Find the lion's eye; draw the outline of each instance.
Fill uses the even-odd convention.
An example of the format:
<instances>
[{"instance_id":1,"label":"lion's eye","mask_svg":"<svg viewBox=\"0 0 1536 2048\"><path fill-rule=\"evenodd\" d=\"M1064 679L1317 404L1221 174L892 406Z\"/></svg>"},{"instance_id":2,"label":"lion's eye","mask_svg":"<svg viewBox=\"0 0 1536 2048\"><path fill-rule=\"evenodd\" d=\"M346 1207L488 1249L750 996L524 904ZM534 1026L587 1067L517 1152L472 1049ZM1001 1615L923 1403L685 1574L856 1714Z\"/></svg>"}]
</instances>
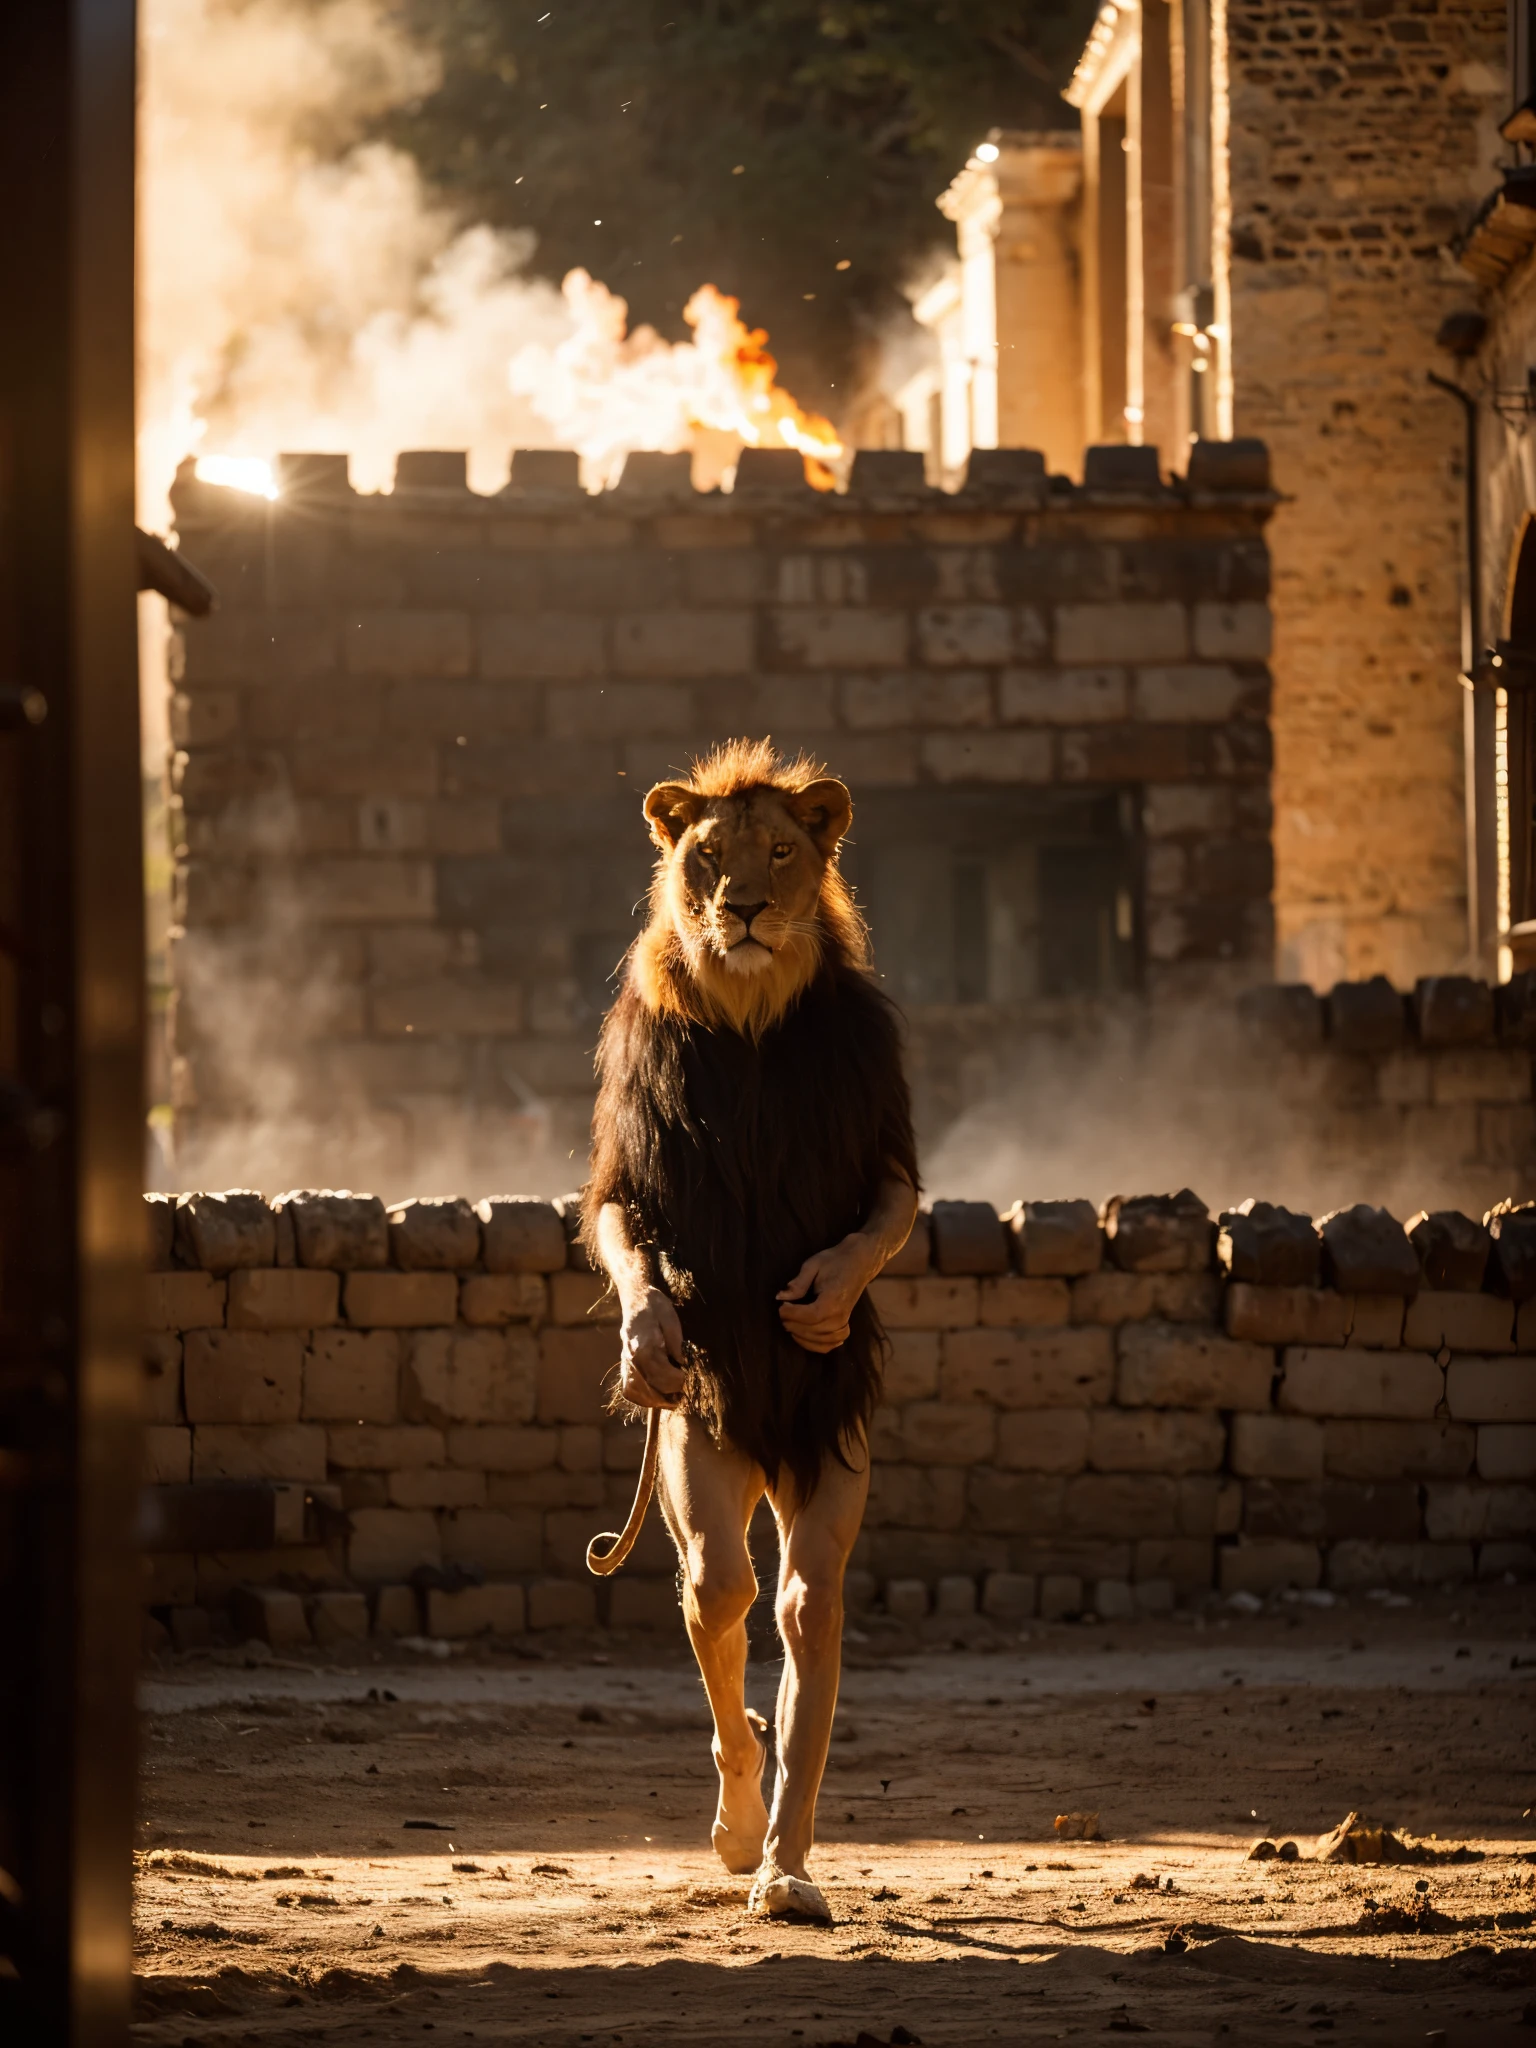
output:
<instances>
[{"instance_id":1,"label":"lion's eye","mask_svg":"<svg viewBox=\"0 0 1536 2048\"><path fill-rule=\"evenodd\" d=\"M792 845L787 843L780 843L772 847L772 858L776 861L782 861L790 858L794 850Z\"/></svg>"}]
</instances>

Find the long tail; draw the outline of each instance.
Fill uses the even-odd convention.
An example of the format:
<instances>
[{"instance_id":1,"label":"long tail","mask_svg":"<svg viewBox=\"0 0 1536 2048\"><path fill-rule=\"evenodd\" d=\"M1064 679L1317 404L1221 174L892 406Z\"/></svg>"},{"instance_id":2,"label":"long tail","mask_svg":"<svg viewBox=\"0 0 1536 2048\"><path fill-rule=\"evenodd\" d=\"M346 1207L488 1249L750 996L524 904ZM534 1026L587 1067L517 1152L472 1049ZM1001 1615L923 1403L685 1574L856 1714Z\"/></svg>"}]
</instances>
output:
<instances>
[{"instance_id":1,"label":"long tail","mask_svg":"<svg viewBox=\"0 0 1536 2048\"><path fill-rule=\"evenodd\" d=\"M639 1534L654 1488L659 1452L659 1421L661 1410L653 1407L648 1411L643 1462L630 1513L622 1533L603 1532L593 1538L587 1547L586 1558L588 1568L594 1575L607 1576L617 1571L630 1553ZM598 1547L605 1543L609 1546L604 1552Z\"/></svg>"}]
</instances>

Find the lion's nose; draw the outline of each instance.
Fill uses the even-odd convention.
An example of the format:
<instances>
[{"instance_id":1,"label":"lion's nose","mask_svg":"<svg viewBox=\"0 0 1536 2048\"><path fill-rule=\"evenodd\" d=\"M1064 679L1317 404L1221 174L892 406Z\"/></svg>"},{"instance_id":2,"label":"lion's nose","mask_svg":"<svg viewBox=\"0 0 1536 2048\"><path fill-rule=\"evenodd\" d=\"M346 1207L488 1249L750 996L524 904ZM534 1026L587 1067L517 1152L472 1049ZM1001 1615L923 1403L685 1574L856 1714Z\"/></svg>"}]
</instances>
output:
<instances>
[{"instance_id":1,"label":"lion's nose","mask_svg":"<svg viewBox=\"0 0 1536 2048\"><path fill-rule=\"evenodd\" d=\"M766 902L761 902L745 903L727 902L726 909L733 915L741 920L749 930L755 917L767 907Z\"/></svg>"}]
</instances>

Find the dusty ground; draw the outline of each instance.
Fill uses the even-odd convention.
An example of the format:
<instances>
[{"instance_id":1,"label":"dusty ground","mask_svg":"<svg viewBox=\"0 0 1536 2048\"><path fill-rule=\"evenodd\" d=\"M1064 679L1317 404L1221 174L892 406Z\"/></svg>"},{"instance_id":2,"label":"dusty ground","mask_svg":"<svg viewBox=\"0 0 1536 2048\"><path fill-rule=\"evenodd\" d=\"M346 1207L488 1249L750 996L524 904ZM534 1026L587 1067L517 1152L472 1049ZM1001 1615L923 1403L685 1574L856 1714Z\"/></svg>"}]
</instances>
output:
<instances>
[{"instance_id":1,"label":"dusty ground","mask_svg":"<svg viewBox=\"0 0 1536 2048\"><path fill-rule=\"evenodd\" d=\"M1498 1587L1389 1610L1371 1602L1108 1626L1035 1625L1029 1637L929 1623L929 1641L871 1622L852 1640L815 1865L838 1917L833 1931L753 1922L707 1846L714 1785L703 1702L682 1644L595 1636L440 1660L372 1650L248 1668L234 1651L170 1662L146 1674L137 2038L144 2043L401 2043L438 2030L450 2041L545 2043L789 2043L1043 2041L1144 2030L1163 2042L1442 2041L1452 2048L1536 2042L1536 1609L1530 1589ZM1412 1833L1481 1850L1480 1861L1375 1868L1245 1861L1256 1835L1313 1837L1354 1807ZM1063 1844L1051 1831L1056 1812L1097 1809L1106 1840ZM770 1713L774 1666L754 1662L753 1697Z\"/></svg>"}]
</instances>

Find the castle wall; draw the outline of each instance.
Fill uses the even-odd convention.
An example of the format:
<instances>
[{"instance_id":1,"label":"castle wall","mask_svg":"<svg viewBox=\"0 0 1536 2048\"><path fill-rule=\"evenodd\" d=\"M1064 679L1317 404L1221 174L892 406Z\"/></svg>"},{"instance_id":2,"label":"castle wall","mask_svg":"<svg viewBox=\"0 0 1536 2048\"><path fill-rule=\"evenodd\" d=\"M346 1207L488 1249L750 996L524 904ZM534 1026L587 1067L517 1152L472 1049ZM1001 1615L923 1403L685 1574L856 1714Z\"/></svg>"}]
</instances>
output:
<instances>
[{"instance_id":1,"label":"castle wall","mask_svg":"<svg viewBox=\"0 0 1536 2048\"><path fill-rule=\"evenodd\" d=\"M937 1204L873 1292L892 1347L872 1434L873 1490L850 1581L851 1605L1015 1618L1088 1610L1121 1617L1207 1596L1326 1586L1342 1591L1536 1572L1536 1298L1536 1232L1493 1245L1470 1224L1412 1242L1391 1219L1311 1230L1304 1219L1258 1249L1184 1195L1141 1203L1018 1206L1005 1219L986 1203ZM158 1547L147 1565L146 1601L181 1642L222 1613L245 1633L353 1630L449 1636L565 1625L677 1626L674 1554L654 1508L629 1566L601 1586L584 1569L587 1540L625 1519L644 1437L605 1413L619 1345L615 1311L554 1206L506 1202L401 1205L309 1194L268 1206L255 1197L152 1198L145 1385L150 1522L185 1527L189 1492L266 1491L280 1497L276 1543L260 1551Z\"/></svg>"},{"instance_id":2,"label":"castle wall","mask_svg":"<svg viewBox=\"0 0 1536 2048\"><path fill-rule=\"evenodd\" d=\"M540 457L544 479L486 499L462 488L462 457L406 456L392 497L354 496L340 458L287 458L277 503L181 479L174 498L181 543L219 588L218 612L177 629L172 827L177 842L172 1031L178 1179L417 1181L561 1186L585 1144L593 1045L615 965L639 925L651 856L639 809L646 788L717 739L749 732L818 754L853 787L857 820L847 858L873 921L877 959L911 1020L919 1112L931 1132L990 1081L972 1052L1104 996L1199 997L1265 976L1270 962L1266 492L1165 486L1134 473L1095 489L1048 487L1037 458L996 450L954 496L923 488L920 456L860 455L846 496L750 485L750 461L735 495L694 493L684 457L633 457L622 487L592 499L575 488L575 458Z\"/></svg>"}]
</instances>

